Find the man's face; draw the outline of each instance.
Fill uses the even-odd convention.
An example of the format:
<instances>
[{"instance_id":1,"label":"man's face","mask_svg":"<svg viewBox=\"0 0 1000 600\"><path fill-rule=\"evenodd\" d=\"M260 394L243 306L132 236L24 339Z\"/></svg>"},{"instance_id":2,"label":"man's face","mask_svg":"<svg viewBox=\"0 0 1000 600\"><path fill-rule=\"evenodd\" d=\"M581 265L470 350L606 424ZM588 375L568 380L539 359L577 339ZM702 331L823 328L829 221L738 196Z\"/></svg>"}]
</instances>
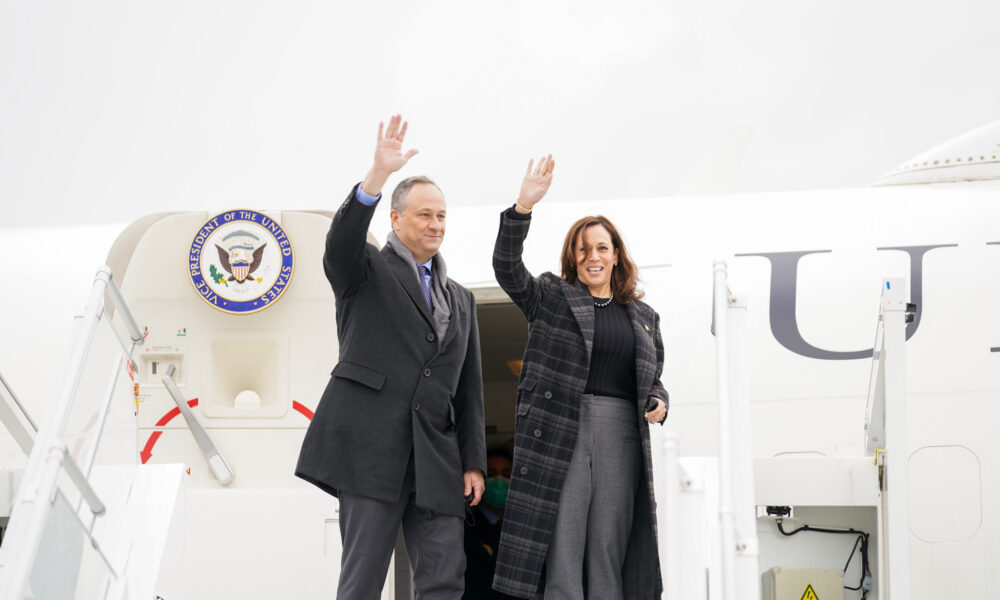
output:
<instances>
[{"instance_id":1,"label":"man's face","mask_svg":"<svg viewBox=\"0 0 1000 600\"><path fill-rule=\"evenodd\" d=\"M393 229L400 240L413 255L417 263L424 263L437 253L443 240L445 229L446 205L443 195L434 185L422 183L412 185L402 212L391 210L391 221Z\"/></svg>"},{"instance_id":2,"label":"man's face","mask_svg":"<svg viewBox=\"0 0 1000 600\"><path fill-rule=\"evenodd\" d=\"M491 478L499 476L503 477L509 480L512 474L512 462L503 456L489 456L487 459L487 478Z\"/></svg>"}]
</instances>

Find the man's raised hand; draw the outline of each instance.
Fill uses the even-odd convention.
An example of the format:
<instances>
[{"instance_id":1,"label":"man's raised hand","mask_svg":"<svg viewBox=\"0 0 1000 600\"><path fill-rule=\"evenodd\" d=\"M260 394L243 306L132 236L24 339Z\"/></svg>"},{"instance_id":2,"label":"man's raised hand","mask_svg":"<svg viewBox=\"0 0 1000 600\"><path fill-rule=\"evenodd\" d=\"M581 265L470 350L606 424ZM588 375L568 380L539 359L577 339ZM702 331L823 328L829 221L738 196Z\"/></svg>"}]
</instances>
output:
<instances>
[{"instance_id":1,"label":"man's raised hand","mask_svg":"<svg viewBox=\"0 0 1000 600\"><path fill-rule=\"evenodd\" d=\"M395 115L390 118L388 126L383 133L384 123L380 121L378 131L377 142L374 157L373 166L362 183L362 190L372 196L378 196L385 182L391 174L402 168L419 150L411 149L404 154L401 150L408 123L402 120L401 115Z\"/></svg>"},{"instance_id":2,"label":"man's raised hand","mask_svg":"<svg viewBox=\"0 0 1000 600\"><path fill-rule=\"evenodd\" d=\"M534 205L543 198L551 184L555 163L550 154L540 159L536 166L533 159L529 161L526 173L521 185L520 192L515 205L515 210L522 213L530 212Z\"/></svg>"}]
</instances>

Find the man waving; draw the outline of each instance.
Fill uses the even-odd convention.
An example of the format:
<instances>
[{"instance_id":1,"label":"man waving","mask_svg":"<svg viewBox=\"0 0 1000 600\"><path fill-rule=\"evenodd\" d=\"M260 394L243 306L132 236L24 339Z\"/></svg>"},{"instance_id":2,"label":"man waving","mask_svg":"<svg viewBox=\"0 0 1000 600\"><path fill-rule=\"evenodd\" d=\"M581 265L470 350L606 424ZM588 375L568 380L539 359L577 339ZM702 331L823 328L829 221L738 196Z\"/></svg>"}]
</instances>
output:
<instances>
[{"instance_id":1,"label":"man waving","mask_svg":"<svg viewBox=\"0 0 1000 600\"><path fill-rule=\"evenodd\" d=\"M339 498L343 556L337 598L341 600L376 599L381 593L398 529L402 525L418 597L429 600L461 598L464 583L463 520L466 500L477 505L483 492L486 465L480 352L475 302L472 293L448 278L446 265L439 251L445 233L446 204L439 187L422 175L402 180L391 194L391 233L381 251L366 242L367 230L387 178L404 166L417 150L401 151L407 125L398 114L390 119L387 129L380 122L373 167L337 211L326 240L323 268L335 294L339 358L304 439L295 474Z\"/></svg>"}]
</instances>

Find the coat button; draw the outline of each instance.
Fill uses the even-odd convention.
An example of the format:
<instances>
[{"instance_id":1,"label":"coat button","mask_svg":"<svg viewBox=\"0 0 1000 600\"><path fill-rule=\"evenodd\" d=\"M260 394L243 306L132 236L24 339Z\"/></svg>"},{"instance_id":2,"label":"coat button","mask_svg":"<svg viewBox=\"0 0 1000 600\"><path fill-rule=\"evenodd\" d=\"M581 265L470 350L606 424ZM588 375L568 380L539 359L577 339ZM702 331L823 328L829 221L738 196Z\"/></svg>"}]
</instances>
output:
<instances>
[{"instance_id":1,"label":"coat button","mask_svg":"<svg viewBox=\"0 0 1000 600\"><path fill-rule=\"evenodd\" d=\"M432 332L427 332L426 337L427 341L432 342L435 340L435 334Z\"/></svg>"},{"instance_id":2,"label":"coat button","mask_svg":"<svg viewBox=\"0 0 1000 600\"><path fill-rule=\"evenodd\" d=\"M415 401L413 407L414 405L414 410L420 410L421 406L421 404L419 401Z\"/></svg>"},{"instance_id":3,"label":"coat button","mask_svg":"<svg viewBox=\"0 0 1000 600\"><path fill-rule=\"evenodd\" d=\"M520 474L522 475L526 475L528 472L528 468L523 466L522 466L519 471Z\"/></svg>"},{"instance_id":4,"label":"coat button","mask_svg":"<svg viewBox=\"0 0 1000 600\"><path fill-rule=\"evenodd\" d=\"M549 399L553 398L552 397L552 393L550 391L546 391L545 393L544 391L544 398Z\"/></svg>"},{"instance_id":5,"label":"coat button","mask_svg":"<svg viewBox=\"0 0 1000 600\"><path fill-rule=\"evenodd\" d=\"M431 373L430 369L428 368L426 368L423 373L423 374L425 377L429 377Z\"/></svg>"},{"instance_id":6,"label":"coat button","mask_svg":"<svg viewBox=\"0 0 1000 600\"><path fill-rule=\"evenodd\" d=\"M543 432L539 429L535 429L533 433L536 438L541 437L542 433Z\"/></svg>"}]
</instances>

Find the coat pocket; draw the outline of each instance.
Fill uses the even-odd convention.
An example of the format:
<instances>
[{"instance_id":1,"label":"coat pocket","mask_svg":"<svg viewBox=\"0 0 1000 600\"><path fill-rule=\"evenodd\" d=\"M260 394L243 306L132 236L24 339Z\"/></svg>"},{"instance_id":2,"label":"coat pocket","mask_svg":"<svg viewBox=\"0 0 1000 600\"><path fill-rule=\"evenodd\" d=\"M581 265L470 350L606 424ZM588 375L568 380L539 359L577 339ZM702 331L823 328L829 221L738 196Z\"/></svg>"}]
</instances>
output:
<instances>
[{"instance_id":1,"label":"coat pocket","mask_svg":"<svg viewBox=\"0 0 1000 600\"><path fill-rule=\"evenodd\" d=\"M339 362L332 371L331 375L353 381L377 391L382 389L386 378L384 374L370 368L350 362Z\"/></svg>"},{"instance_id":2,"label":"coat pocket","mask_svg":"<svg viewBox=\"0 0 1000 600\"><path fill-rule=\"evenodd\" d=\"M518 398L516 414L519 417L527 415L531 407L530 392L534 390L537 382L534 378L523 378L518 385Z\"/></svg>"}]
</instances>

